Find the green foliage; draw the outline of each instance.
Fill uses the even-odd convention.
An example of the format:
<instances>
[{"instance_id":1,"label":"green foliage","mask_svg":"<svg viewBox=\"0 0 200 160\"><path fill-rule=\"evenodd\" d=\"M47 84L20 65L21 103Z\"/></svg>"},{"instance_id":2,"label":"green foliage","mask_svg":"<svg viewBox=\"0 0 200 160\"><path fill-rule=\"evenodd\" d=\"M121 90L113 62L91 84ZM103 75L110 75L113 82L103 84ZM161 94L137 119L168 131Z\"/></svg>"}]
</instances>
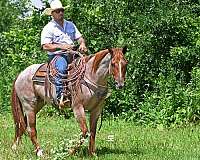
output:
<instances>
[{"instance_id":1,"label":"green foliage","mask_svg":"<svg viewBox=\"0 0 200 160\"><path fill-rule=\"evenodd\" d=\"M1 52L0 53L1 59L0 63L1 67L0 76L0 86L1 90L0 95L1 96L0 101L1 110L0 111L1 112L8 109L9 102L10 98L12 81L14 80L19 72L23 70L28 66L34 63L41 63L45 61L46 61L46 54L40 50L40 36L41 28L40 26L43 21L41 17L39 15L35 15L35 17L32 17L28 19L23 19L18 22L16 22L16 25L12 27L9 31L5 32L3 32L0 36L0 44L1 42L0 48Z\"/></svg>"},{"instance_id":2,"label":"green foliage","mask_svg":"<svg viewBox=\"0 0 200 160\"><path fill-rule=\"evenodd\" d=\"M187 0L183 1L175 0L152 1L146 0L124 0L120 1L112 0L99 0L95 1L87 0L83 1L73 0L63 0L63 5L68 5L72 6L66 11L66 19L72 19L85 38L91 54L108 47L121 47L127 44L128 50L126 56L129 62L127 69L126 87L120 91L115 89L111 82L112 93L111 97L107 99L106 103L105 116L121 116L126 119L145 124L169 126L178 124L179 125L191 122L197 122L199 119L199 79L200 39L200 23L199 25L200 6L199 1L193 0ZM41 16L40 12L35 12L30 18L19 19L15 20L11 15L4 18L11 18L13 23L11 28L4 30L0 36L1 59L0 64L3 68L0 72L0 101L1 111L8 111L9 100L12 81L19 72L32 63L40 63L46 61L46 54L40 50L40 33L43 27L48 21L50 17ZM5 26L7 21L1 22ZM0 14L4 17L2 12L0 10ZM18 9L22 8L19 4ZM54 112L49 110L50 114Z\"/></svg>"},{"instance_id":3,"label":"green foliage","mask_svg":"<svg viewBox=\"0 0 200 160\"><path fill-rule=\"evenodd\" d=\"M9 1L5 0L1 0L0 3L0 33L4 31L5 31L9 30L10 26L11 26L15 18L17 18L18 13L19 15L19 10L17 10L16 6L15 6L11 4L10 3Z\"/></svg>"}]
</instances>

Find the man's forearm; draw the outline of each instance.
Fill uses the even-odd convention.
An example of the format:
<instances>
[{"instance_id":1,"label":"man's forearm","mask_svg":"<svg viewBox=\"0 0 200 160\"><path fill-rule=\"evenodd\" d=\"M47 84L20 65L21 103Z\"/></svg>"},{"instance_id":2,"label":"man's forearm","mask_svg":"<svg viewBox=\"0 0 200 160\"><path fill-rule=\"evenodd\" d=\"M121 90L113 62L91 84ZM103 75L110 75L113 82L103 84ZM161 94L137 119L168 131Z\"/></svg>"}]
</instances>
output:
<instances>
[{"instance_id":1,"label":"man's forearm","mask_svg":"<svg viewBox=\"0 0 200 160\"><path fill-rule=\"evenodd\" d=\"M45 44L42 46L43 50L51 52L53 52L61 50L69 50L67 49L71 50L73 47L73 45L63 44Z\"/></svg>"}]
</instances>

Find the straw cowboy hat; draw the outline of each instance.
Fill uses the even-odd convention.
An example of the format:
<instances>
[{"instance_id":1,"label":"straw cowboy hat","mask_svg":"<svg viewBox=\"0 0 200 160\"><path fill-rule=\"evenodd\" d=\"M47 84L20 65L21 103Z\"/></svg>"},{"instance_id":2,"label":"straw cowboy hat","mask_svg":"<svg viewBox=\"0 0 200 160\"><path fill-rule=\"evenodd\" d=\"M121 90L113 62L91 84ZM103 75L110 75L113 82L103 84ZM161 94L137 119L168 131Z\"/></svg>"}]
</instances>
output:
<instances>
[{"instance_id":1,"label":"straw cowboy hat","mask_svg":"<svg viewBox=\"0 0 200 160\"><path fill-rule=\"evenodd\" d=\"M43 12L43 14L50 15L48 16L52 15L52 11L54 11L54 10L62 8L63 9L69 8L71 6L68 5L64 7L63 7L61 2L59 1L61 0L53 0L50 4L50 8L46 8Z\"/></svg>"}]
</instances>

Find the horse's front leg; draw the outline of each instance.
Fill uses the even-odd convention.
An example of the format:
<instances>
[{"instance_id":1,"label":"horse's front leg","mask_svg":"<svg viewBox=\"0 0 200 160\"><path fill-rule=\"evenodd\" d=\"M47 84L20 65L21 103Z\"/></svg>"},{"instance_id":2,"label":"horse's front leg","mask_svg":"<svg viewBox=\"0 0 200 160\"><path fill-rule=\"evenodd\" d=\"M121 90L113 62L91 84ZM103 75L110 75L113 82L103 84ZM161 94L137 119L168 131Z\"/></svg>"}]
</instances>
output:
<instances>
[{"instance_id":1,"label":"horse's front leg","mask_svg":"<svg viewBox=\"0 0 200 160\"><path fill-rule=\"evenodd\" d=\"M85 113L84 108L82 105L78 105L80 106L75 106L73 109L74 114L76 119L78 122L82 133L80 141L77 143L75 147L70 149L69 152L70 154L74 154L80 147L84 142L84 141L87 136L88 129L87 128Z\"/></svg>"},{"instance_id":2,"label":"horse's front leg","mask_svg":"<svg viewBox=\"0 0 200 160\"><path fill-rule=\"evenodd\" d=\"M85 114L84 107L81 105L77 106L76 105L73 109L74 114L76 119L78 122L82 133L82 137L85 138L86 138L88 130L87 127Z\"/></svg>"},{"instance_id":3,"label":"horse's front leg","mask_svg":"<svg viewBox=\"0 0 200 160\"><path fill-rule=\"evenodd\" d=\"M90 116L90 134L89 149L89 155L93 156L94 154L95 156L95 139L96 133L97 123L100 113L101 115L102 109L102 103L100 103L95 109L91 111Z\"/></svg>"}]
</instances>

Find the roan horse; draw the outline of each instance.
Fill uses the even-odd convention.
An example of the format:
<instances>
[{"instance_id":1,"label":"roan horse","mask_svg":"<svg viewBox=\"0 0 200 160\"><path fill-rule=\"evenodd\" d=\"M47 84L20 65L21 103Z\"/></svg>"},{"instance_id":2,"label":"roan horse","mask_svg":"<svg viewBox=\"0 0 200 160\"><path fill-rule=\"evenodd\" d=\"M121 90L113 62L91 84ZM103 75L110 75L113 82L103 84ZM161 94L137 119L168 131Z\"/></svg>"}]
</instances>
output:
<instances>
[{"instance_id":1,"label":"roan horse","mask_svg":"<svg viewBox=\"0 0 200 160\"><path fill-rule=\"evenodd\" d=\"M85 138L88 136L88 132L90 132L89 153L91 155L95 154L95 140L96 130L98 118L101 113L105 98L108 90L107 86L107 82L109 75L112 75L115 81L117 88L122 88L124 85L126 70L127 62L124 56L126 51L126 47L122 48L114 48L102 50L91 56L82 57L84 63L84 68L82 73L79 77L79 82L71 86L76 86L70 90L72 96L72 100L70 105L79 124L82 133L82 137ZM22 135L27 131L35 148L37 156L42 156L43 152L37 140L36 121L36 115L40 110L46 103L51 103L50 98L45 93L45 85L40 85L33 82L33 76L38 69L42 64L33 64L20 73L16 79L13 83L12 96L12 111L15 124L15 137L12 149L16 149ZM88 110L90 113L90 130L88 131L87 127L85 114L85 110ZM51 88L55 92L55 86ZM83 143L81 141L80 145ZM76 72L76 68L74 72Z\"/></svg>"}]
</instances>

